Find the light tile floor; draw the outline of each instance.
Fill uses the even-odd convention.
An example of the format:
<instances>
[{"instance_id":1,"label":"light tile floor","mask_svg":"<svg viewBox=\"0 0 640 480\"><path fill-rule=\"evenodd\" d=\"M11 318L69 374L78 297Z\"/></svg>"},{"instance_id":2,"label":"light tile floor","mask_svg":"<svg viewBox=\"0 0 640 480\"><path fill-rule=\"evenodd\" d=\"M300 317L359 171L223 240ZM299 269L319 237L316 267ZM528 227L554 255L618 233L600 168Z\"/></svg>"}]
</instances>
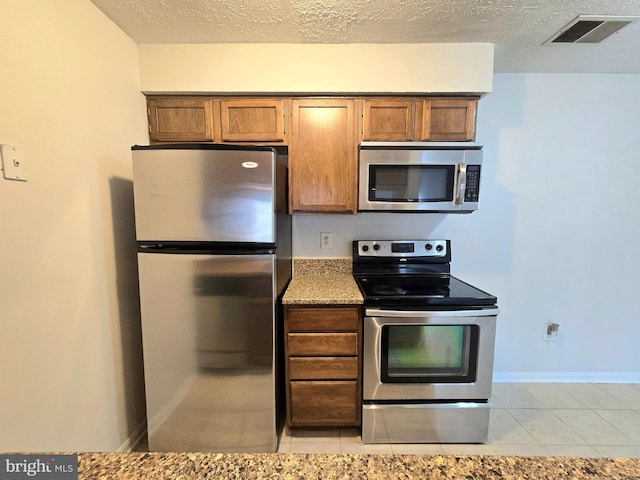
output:
<instances>
[{"instance_id":1,"label":"light tile floor","mask_svg":"<svg viewBox=\"0 0 640 480\"><path fill-rule=\"evenodd\" d=\"M362 445L358 429L323 430L285 430L281 438L279 453L372 453L482 455L612 457L640 457L640 384L572 384L528 383L494 383L489 436L489 443L480 445L428 444Z\"/></svg>"}]
</instances>

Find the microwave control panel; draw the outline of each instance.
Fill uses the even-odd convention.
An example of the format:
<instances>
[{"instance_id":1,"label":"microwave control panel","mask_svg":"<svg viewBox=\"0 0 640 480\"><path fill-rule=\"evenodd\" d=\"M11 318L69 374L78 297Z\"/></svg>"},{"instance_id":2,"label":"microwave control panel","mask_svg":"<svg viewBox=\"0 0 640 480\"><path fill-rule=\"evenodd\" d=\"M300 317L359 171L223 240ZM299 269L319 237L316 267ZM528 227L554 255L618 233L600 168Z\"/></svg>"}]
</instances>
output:
<instances>
[{"instance_id":1,"label":"microwave control panel","mask_svg":"<svg viewBox=\"0 0 640 480\"><path fill-rule=\"evenodd\" d=\"M478 202L479 200L480 165L468 165L466 168L466 186L464 198L464 202Z\"/></svg>"}]
</instances>

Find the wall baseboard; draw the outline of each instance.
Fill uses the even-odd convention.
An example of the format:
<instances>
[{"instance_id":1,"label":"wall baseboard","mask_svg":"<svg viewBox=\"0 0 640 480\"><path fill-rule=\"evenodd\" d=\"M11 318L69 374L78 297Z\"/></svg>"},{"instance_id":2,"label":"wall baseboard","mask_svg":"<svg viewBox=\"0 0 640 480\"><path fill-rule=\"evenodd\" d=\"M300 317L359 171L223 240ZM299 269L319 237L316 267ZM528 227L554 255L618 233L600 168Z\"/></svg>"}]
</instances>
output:
<instances>
[{"instance_id":1,"label":"wall baseboard","mask_svg":"<svg viewBox=\"0 0 640 480\"><path fill-rule=\"evenodd\" d=\"M494 372L493 379L494 383L517 383L521 382L536 383L612 383L627 384L640 383L640 372Z\"/></svg>"},{"instance_id":2,"label":"wall baseboard","mask_svg":"<svg viewBox=\"0 0 640 480\"><path fill-rule=\"evenodd\" d=\"M118 450L119 453L127 453L131 452L138 446L145 436L147 431L147 423L145 419L129 437L120 447Z\"/></svg>"}]
</instances>

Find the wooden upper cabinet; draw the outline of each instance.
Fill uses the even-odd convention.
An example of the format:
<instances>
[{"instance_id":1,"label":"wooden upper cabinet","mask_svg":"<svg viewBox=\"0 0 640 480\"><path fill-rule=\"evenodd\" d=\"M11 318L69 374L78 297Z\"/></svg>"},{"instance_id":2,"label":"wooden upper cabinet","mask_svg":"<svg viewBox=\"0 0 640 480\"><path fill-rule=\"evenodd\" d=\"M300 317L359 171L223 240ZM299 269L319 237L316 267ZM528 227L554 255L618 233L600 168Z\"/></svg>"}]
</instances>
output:
<instances>
[{"instance_id":1,"label":"wooden upper cabinet","mask_svg":"<svg viewBox=\"0 0 640 480\"><path fill-rule=\"evenodd\" d=\"M406 98L399 97L382 99L368 98L363 100L362 113L362 141L473 141L475 137L475 129L477 98L430 97L426 98Z\"/></svg>"},{"instance_id":2,"label":"wooden upper cabinet","mask_svg":"<svg viewBox=\"0 0 640 480\"><path fill-rule=\"evenodd\" d=\"M363 140L368 141L409 141L414 139L415 103L414 99L365 99L363 102Z\"/></svg>"},{"instance_id":3,"label":"wooden upper cabinet","mask_svg":"<svg viewBox=\"0 0 640 480\"><path fill-rule=\"evenodd\" d=\"M284 143L286 132L284 121L284 99L232 99L220 101L221 127L221 139L225 142L275 142Z\"/></svg>"},{"instance_id":4,"label":"wooden upper cabinet","mask_svg":"<svg viewBox=\"0 0 640 480\"><path fill-rule=\"evenodd\" d=\"M417 133L417 141L475 141L475 127L477 98L430 98L422 100L422 114L421 131Z\"/></svg>"},{"instance_id":5,"label":"wooden upper cabinet","mask_svg":"<svg viewBox=\"0 0 640 480\"><path fill-rule=\"evenodd\" d=\"M357 143L356 100L348 98L306 98L292 100L292 123L289 150L290 212L295 213L357 213L357 159L358 147Z\"/></svg>"},{"instance_id":6,"label":"wooden upper cabinet","mask_svg":"<svg viewBox=\"0 0 640 480\"><path fill-rule=\"evenodd\" d=\"M206 98L191 97L187 98L149 98L147 102L150 140L159 142L172 141L214 141L212 106L211 101Z\"/></svg>"}]
</instances>

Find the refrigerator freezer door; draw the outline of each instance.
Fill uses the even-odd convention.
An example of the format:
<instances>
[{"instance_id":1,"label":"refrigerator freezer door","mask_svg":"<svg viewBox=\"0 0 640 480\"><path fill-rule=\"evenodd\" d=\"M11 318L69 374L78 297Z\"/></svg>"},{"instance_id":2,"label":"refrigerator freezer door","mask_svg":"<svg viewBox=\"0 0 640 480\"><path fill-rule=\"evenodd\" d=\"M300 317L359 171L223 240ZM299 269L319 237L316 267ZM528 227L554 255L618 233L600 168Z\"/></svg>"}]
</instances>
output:
<instances>
[{"instance_id":1,"label":"refrigerator freezer door","mask_svg":"<svg viewBox=\"0 0 640 480\"><path fill-rule=\"evenodd\" d=\"M206 255L138 253L149 445L150 451L217 452L275 452L277 448L275 341L274 255Z\"/></svg>"},{"instance_id":2,"label":"refrigerator freezer door","mask_svg":"<svg viewBox=\"0 0 640 480\"><path fill-rule=\"evenodd\" d=\"M136 229L138 241L182 241L275 243L274 223L275 209L274 187L276 154L270 150L247 150L178 148L154 149L133 150L133 170Z\"/></svg>"}]
</instances>

